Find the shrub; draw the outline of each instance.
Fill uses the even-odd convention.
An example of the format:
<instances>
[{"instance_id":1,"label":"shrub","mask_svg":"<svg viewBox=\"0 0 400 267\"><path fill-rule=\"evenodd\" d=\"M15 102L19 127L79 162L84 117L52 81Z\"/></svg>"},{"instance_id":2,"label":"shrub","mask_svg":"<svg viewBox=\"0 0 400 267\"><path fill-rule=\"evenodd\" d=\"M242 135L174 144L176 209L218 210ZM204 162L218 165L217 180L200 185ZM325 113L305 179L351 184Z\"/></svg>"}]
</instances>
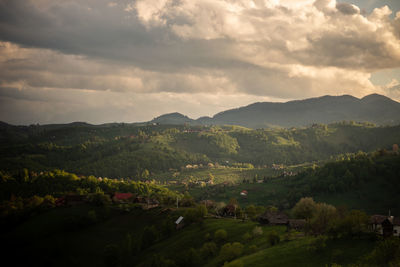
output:
<instances>
[{"instance_id":1,"label":"shrub","mask_svg":"<svg viewBox=\"0 0 400 267\"><path fill-rule=\"evenodd\" d=\"M98 206L107 206L111 204L112 202L111 197L110 199L109 195L105 195L104 193L98 192L99 193L94 193L89 195L88 197L88 201L92 204Z\"/></svg>"},{"instance_id":2,"label":"shrub","mask_svg":"<svg viewBox=\"0 0 400 267\"><path fill-rule=\"evenodd\" d=\"M256 218L256 212L257 212L255 207L254 205L250 205L246 207L245 211L247 215L250 219L255 220Z\"/></svg>"},{"instance_id":3,"label":"shrub","mask_svg":"<svg viewBox=\"0 0 400 267\"><path fill-rule=\"evenodd\" d=\"M222 262L229 261L234 259L238 257L243 253L243 249L244 247L241 243L237 242L233 242L235 243L227 243L221 247L220 254L219 256Z\"/></svg>"},{"instance_id":4,"label":"shrub","mask_svg":"<svg viewBox=\"0 0 400 267\"><path fill-rule=\"evenodd\" d=\"M279 243L280 241L280 236L274 231L272 231L268 233L267 237L268 243L272 246L273 246Z\"/></svg>"},{"instance_id":5,"label":"shrub","mask_svg":"<svg viewBox=\"0 0 400 267\"><path fill-rule=\"evenodd\" d=\"M246 242L250 241L252 237L249 232L246 232L242 237L243 241Z\"/></svg>"},{"instance_id":6,"label":"shrub","mask_svg":"<svg viewBox=\"0 0 400 267\"><path fill-rule=\"evenodd\" d=\"M200 250L201 256L204 258L206 258L214 256L217 254L217 245L213 242L207 242L206 244L205 242Z\"/></svg>"},{"instance_id":7,"label":"shrub","mask_svg":"<svg viewBox=\"0 0 400 267\"><path fill-rule=\"evenodd\" d=\"M368 266L397 266L400 261L400 239L395 237L391 237L393 238L386 239L379 242L371 253L364 258L364 263Z\"/></svg>"},{"instance_id":8,"label":"shrub","mask_svg":"<svg viewBox=\"0 0 400 267\"><path fill-rule=\"evenodd\" d=\"M257 246L256 245L252 245L248 247L246 251L246 254L251 254L256 252L257 250Z\"/></svg>"},{"instance_id":9,"label":"shrub","mask_svg":"<svg viewBox=\"0 0 400 267\"><path fill-rule=\"evenodd\" d=\"M252 233L254 237L259 236L261 236L263 233L263 231L261 227L257 226L252 230Z\"/></svg>"},{"instance_id":10,"label":"shrub","mask_svg":"<svg viewBox=\"0 0 400 267\"><path fill-rule=\"evenodd\" d=\"M311 220L310 221L310 227L313 233L319 234L326 233L332 223L337 217L337 211L335 207L331 205L324 203L318 203L316 207L315 213Z\"/></svg>"},{"instance_id":11,"label":"shrub","mask_svg":"<svg viewBox=\"0 0 400 267\"><path fill-rule=\"evenodd\" d=\"M218 243L225 241L227 238L227 234L226 230L222 229L218 229L220 230L216 230L216 232L214 234L214 240Z\"/></svg>"},{"instance_id":12,"label":"shrub","mask_svg":"<svg viewBox=\"0 0 400 267\"><path fill-rule=\"evenodd\" d=\"M204 238L205 240L206 241L210 241L212 238L210 233L206 233Z\"/></svg>"},{"instance_id":13,"label":"shrub","mask_svg":"<svg viewBox=\"0 0 400 267\"><path fill-rule=\"evenodd\" d=\"M306 198L302 198L297 202L292 211L296 218L305 219L310 219L315 214L317 207L317 205L313 199L309 197L304 197Z\"/></svg>"},{"instance_id":14,"label":"shrub","mask_svg":"<svg viewBox=\"0 0 400 267\"><path fill-rule=\"evenodd\" d=\"M198 205L198 206L194 208L190 208L185 211L184 217L186 222L189 223L198 222L202 222L204 218L207 214L207 208L204 206L206 205Z\"/></svg>"}]
</instances>

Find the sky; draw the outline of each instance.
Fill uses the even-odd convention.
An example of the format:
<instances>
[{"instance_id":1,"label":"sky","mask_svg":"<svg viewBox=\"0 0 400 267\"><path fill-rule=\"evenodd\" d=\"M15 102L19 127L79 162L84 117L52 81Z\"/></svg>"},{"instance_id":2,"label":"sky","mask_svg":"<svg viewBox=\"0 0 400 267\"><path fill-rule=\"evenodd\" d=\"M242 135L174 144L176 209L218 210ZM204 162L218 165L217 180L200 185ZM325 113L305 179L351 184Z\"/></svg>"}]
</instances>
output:
<instances>
[{"instance_id":1,"label":"sky","mask_svg":"<svg viewBox=\"0 0 400 267\"><path fill-rule=\"evenodd\" d=\"M0 120L11 124L62 123L81 121L97 124L112 122L132 122L147 121L165 113L179 112L194 118L213 115L221 111L263 101L283 102L320 96L349 94L360 98L377 92L400 102L400 0L352 0L346 1L324 0L29 0L0 0Z\"/></svg>"}]
</instances>

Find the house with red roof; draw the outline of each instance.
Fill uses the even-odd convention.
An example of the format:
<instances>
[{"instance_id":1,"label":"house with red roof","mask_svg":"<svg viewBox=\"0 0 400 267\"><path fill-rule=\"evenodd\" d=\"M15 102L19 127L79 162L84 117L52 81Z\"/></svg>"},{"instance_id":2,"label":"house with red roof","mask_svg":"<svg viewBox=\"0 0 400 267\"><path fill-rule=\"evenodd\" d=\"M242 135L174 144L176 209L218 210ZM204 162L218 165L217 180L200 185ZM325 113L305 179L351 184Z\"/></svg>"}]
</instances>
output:
<instances>
[{"instance_id":1,"label":"house with red roof","mask_svg":"<svg viewBox=\"0 0 400 267\"><path fill-rule=\"evenodd\" d=\"M247 196L248 195L248 191L244 190L240 192L240 195L243 196Z\"/></svg>"},{"instance_id":2,"label":"house with red roof","mask_svg":"<svg viewBox=\"0 0 400 267\"><path fill-rule=\"evenodd\" d=\"M114 194L113 199L114 202L124 203L131 202L129 201L133 200L134 196L132 193L118 193L118 192Z\"/></svg>"}]
</instances>

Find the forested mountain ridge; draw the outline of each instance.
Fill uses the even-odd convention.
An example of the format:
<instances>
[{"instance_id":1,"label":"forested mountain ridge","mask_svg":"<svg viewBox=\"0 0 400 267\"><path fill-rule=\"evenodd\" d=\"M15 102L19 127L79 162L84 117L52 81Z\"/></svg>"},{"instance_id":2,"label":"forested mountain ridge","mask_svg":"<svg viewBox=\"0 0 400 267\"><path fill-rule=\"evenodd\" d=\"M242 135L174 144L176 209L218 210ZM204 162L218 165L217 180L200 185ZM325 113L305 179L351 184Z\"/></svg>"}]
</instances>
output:
<instances>
[{"instance_id":1,"label":"forested mountain ridge","mask_svg":"<svg viewBox=\"0 0 400 267\"><path fill-rule=\"evenodd\" d=\"M380 125L395 125L400 123L400 103L381 95L375 94L371 94L360 99L349 95L335 96L322 96L322 97L291 101L285 103L263 102L254 103L247 106L224 111L217 114L212 117L202 117L196 120L193 120L181 114L177 113L166 114L156 118L150 122L164 124L182 124L187 123L195 125L238 125L253 128L284 127L291 127L308 126L314 123L331 123L344 120L348 121L371 122Z\"/></svg>"},{"instance_id":2,"label":"forested mountain ridge","mask_svg":"<svg viewBox=\"0 0 400 267\"><path fill-rule=\"evenodd\" d=\"M400 144L400 126L378 127L368 124L358 124L349 122L326 125L316 125L306 128L278 129L262 129L256 130L235 126L225 126L221 127L152 125L142 126L126 124L92 125L81 123L61 125L44 125L18 126L6 125L0 126L0 169L13 170L24 168L37 171L50 170L56 168L84 175L106 176L111 178L124 177L141 177L144 170L149 170L154 173L168 171L172 169L179 169L189 164L201 164L216 163L227 165L238 163L250 163L256 166L279 164L289 165L328 159L339 154L359 152L359 150L367 152L383 149L391 150L394 144Z\"/></svg>"}]
</instances>

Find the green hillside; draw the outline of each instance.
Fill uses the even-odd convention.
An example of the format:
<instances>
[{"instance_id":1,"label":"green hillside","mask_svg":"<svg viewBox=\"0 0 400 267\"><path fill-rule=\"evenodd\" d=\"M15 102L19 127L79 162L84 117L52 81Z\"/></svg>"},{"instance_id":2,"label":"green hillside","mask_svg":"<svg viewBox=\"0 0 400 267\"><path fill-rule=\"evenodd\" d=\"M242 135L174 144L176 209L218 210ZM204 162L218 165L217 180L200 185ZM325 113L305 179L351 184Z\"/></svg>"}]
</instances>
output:
<instances>
[{"instance_id":1,"label":"green hillside","mask_svg":"<svg viewBox=\"0 0 400 267\"><path fill-rule=\"evenodd\" d=\"M330 159L340 154L353 153L360 151L370 152L381 148L390 150L393 144L400 143L400 126L386 127L377 127L370 124L360 124L350 122L327 125L316 125L306 128L276 129L263 129L255 130L234 126L211 127L195 126L178 126L156 125L142 126L126 124L92 125L77 123L63 125L27 126L14 126L3 124L0 128L0 169L15 170L26 168L36 171L51 170L57 168L83 175L95 175L100 177L147 179L147 175L142 176L146 169L156 176L162 173L173 173L179 171L187 165L206 166L210 163L226 166L233 166L238 163L249 163L257 167L270 167L275 164L293 165Z\"/></svg>"},{"instance_id":2,"label":"green hillside","mask_svg":"<svg viewBox=\"0 0 400 267\"><path fill-rule=\"evenodd\" d=\"M52 210L41 214L2 234L1 242L7 243L5 258L12 259L15 264L29 264L29 266L176 266L221 266L226 262L233 260L239 261L244 266L323 266L334 262L341 264L355 263L371 251L375 245L375 241L362 239L350 239L328 240L323 250L315 252L310 249L317 238L294 232L288 236L285 226L261 226L256 234L252 234L254 230L259 225L255 222L230 219L206 219L200 224L195 223L178 231L173 228L168 234L157 233L152 241L145 247L140 248L140 252L135 252L137 248L137 243L150 226L162 230L162 223L167 218L176 218L185 209L166 214L157 209L150 211L133 210L127 213L121 213L112 209L98 221L84 227L70 228L71 218L84 215L91 211L101 214L102 209L89 206L81 206ZM227 254L221 253L223 244L239 242L241 247L238 253L231 251ZM281 242L272 246L269 241L269 233L277 233ZM218 239L214 236L215 232L222 228L227 234L226 238ZM25 255L17 258L16 253ZM203 248L209 244L208 250Z\"/></svg>"},{"instance_id":3,"label":"green hillside","mask_svg":"<svg viewBox=\"0 0 400 267\"><path fill-rule=\"evenodd\" d=\"M219 185L203 187L193 187L188 191L198 199L210 199L226 203L232 198L237 198L240 204L245 206L250 204L266 206L270 205L285 209L292 207L301 197L312 197L317 200L338 206L344 206L351 209L360 209L370 213L386 214L389 209L395 214L400 214L400 206L397 200L400 193L400 186L398 182L400 170L400 155L383 151L370 154L360 153L346 159L340 159L329 162L320 167L307 168L294 176L269 178L262 183L256 183L251 179L243 183L231 185ZM240 192L244 190L248 191L248 195L244 197L240 196Z\"/></svg>"},{"instance_id":4,"label":"green hillside","mask_svg":"<svg viewBox=\"0 0 400 267\"><path fill-rule=\"evenodd\" d=\"M26 171L0 173L0 223L0 242L7 245L3 252L7 261L12 260L15 265L46 266L207 266L335 266L388 266L389 262L397 263L400 255L400 245L397 238L382 241L368 230L368 216L364 212L352 210L356 208L371 213L385 213L389 206L393 214L398 214L400 210L397 201L400 190L397 182L400 165L400 156L396 153L382 150L371 154L359 153L348 158L331 162L319 167L315 166L299 172L296 176L282 177L266 177L263 183L255 183L249 179L238 185L221 184L189 187L189 191L199 200L203 198L226 202L235 206L236 220L232 217L221 217L221 211L227 207L218 203L207 208L203 205L196 204L188 193L182 194L157 184L117 179L99 179L92 176L82 177L62 171L38 173ZM256 217L265 211L284 210L293 218L299 218L295 210L296 203L309 196L324 203L315 203L305 228L301 230L287 230L286 226L260 225ZM147 204L111 202L110 196L116 192L129 192L140 197L149 197L158 200L159 206L149 210ZM87 200L79 204L57 206L54 198L69 194L79 194ZM185 217L183 229L177 230L174 223L180 216ZM223 176L236 168L221 168ZM245 198L239 196L240 190L247 190L249 195ZM248 174L257 174L257 169L247 168ZM180 206L176 209L176 199L180 200ZM175 189L187 190L177 184ZM202 170L193 170L193 174Z\"/></svg>"}]
</instances>

